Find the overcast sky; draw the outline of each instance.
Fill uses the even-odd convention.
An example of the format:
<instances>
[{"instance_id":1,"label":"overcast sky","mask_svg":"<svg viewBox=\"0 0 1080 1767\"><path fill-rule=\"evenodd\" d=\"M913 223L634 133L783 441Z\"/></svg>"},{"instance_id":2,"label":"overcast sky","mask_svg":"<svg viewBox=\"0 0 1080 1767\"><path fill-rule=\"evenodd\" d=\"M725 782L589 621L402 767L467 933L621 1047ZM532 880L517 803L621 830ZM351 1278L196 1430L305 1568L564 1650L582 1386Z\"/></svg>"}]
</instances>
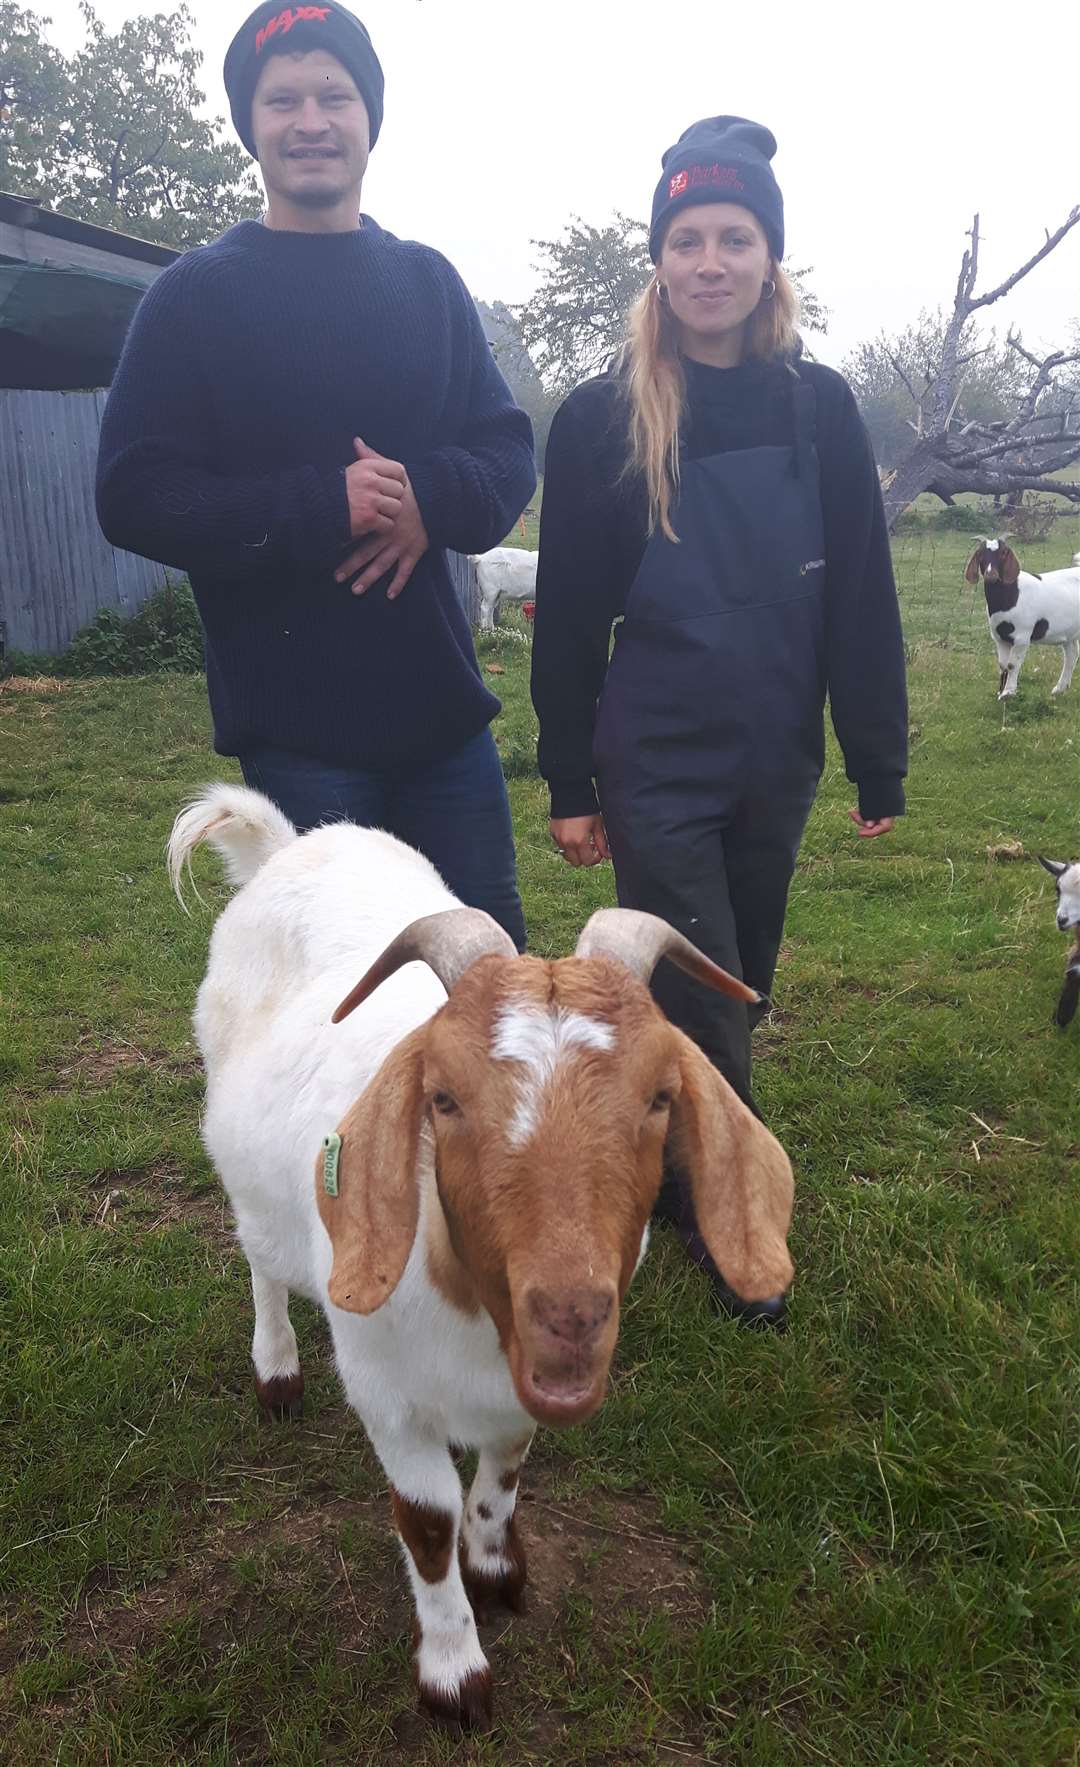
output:
<instances>
[{"instance_id":1,"label":"overcast sky","mask_svg":"<svg viewBox=\"0 0 1080 1767\"><path fill-rule=\"evenodd\" d=\"M646 218L663 150L696 118L728 111L768 123L779 140L775 169L785 197L789 264L814 266L812 286L833 311L828 338L813 342L821 359L837 364L857 341L901 326L951 297L972 214L982 218L981 290L996 284L1028 257L1080 199L1077 75L1080 64L1080 6L1069 0L1027 7L921 0L885 7L864 0L726 5L700 0L646 7L623 0L364 0L358 6L386 71L386 119L365 186L364 207L391 231L432 243L451 257L477 297L516 301L535 285L533 238L557 235L572 213L602 224L615 208ZM1063 343L1067 321L1080 316L1080 226L1013 296L992 310L995 324L1017 323L1030 347ZM190 0L210 110L228 115L220 71L227 43L250 9L224 0ZM82 41L76 0L39 0L54 21L51 35L68 53ZM156 7L124 0L96 0L108 27Z\"/></svg>"}]
</instances>

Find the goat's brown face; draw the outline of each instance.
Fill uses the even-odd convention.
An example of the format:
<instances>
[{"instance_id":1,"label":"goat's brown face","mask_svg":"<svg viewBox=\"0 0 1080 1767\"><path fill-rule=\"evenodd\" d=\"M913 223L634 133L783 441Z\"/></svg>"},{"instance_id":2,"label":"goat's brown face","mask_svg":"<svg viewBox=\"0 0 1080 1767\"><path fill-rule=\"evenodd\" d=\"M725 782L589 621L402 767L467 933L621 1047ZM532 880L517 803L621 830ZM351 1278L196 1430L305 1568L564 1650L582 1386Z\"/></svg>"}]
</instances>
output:
<instances>
[{"instance_id":1,"label":"goat's brown face","mask_svg":"<svg viewBox=\"0 0 1080 1767\"><path fill-rule=\"evenodd\" d=\"M665 1020L643 984L612 958L543 960L486 957L469 968L440 1012L402 1045L385 1065L343 1126L342 1194L333 1202L320 1193L320 1208L335 1245L329 1296L338 1305L370 1312L390 1292L403 1270L417 1226L415 1156L425 1120L434 1136L437 1187L455 1272L429 1267L434 1278L459 1303L471 1293L496 1323L521 1403L537 1420L557 1427L586 1419L604 1399L623 1298L637 1262L670 1139L690 1175L702 1233L728 1282L747 1299L771 1298L787 1288L792 1272L785 1244L792 1203L791 1171L780 1147L738 1100L697 1049ZM365 1148L365 1172L349 1172L349 1141ZM386 1163L401 1144L400 1183L386 1183ZM397 1195L398 1205L372 1202L379 1191ZM351 1185L359 1214L346 1204Z\"/></svg>"},{"instance_id":2,"label":"goat's brown face","mask_svg":"<svg viewBox=\"0 0 1080 1767\"><path fill-rule=\"evenodd\" d=\"M435 1133L439 1190L452 1243L497 1326L523 1406L544 1423L568 1423L589 1415L602 1401L618 1328L620 1304L634 1270L661 1176L664 1142L681 1080L676 1039L643 987L611 960L495 961L474 965L432 1026L425 1058L425 1095Z\"/></svg>"},{"instance_id":3,"label":"goat's brown face","mask_svg":"<svg viewBox=\"0 0 1080 1767\"><path fill-rule=\"evenodd\" d=\"M996 540L991 543L981 543L972 554L965 569L965 580L973 585L981 575L985 583L992 587L1000 583L1012 589L1017 583L1021 566L1014 552L1002 541Z\"/></svg>"}]
</instances>

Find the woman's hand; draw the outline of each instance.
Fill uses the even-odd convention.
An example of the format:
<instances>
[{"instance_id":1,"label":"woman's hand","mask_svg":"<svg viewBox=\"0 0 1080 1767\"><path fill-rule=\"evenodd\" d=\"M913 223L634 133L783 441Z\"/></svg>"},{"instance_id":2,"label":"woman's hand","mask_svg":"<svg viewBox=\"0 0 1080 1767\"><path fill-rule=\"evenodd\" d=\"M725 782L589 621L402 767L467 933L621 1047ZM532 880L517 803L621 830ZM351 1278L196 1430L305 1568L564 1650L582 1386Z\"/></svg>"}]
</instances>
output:
<instances>
[{"instance_id":1,"label":"woman's hand","mask_svg":"<svg viewBox=\"0 0 1080 1767\"><path fill-rule=\"evenodd\" d=\"M874 820L864 820L857 809L849 809L849 817L856 826L859 838L866 839L871 839L891 831L895 825L895 818L890 816Z\"/></svg>"},{"instance_id":2,"label":"woman's hand","mask_svg":"<svg viewBox=\"0 0 1080 1767\"><path fill-rule=\"evenodd\" d=\"M574 867L593 866L611 857L602 817L598 812L588 816L554 819L548 823L552 839L567 863Z\"/></svg>"}]
</instances>

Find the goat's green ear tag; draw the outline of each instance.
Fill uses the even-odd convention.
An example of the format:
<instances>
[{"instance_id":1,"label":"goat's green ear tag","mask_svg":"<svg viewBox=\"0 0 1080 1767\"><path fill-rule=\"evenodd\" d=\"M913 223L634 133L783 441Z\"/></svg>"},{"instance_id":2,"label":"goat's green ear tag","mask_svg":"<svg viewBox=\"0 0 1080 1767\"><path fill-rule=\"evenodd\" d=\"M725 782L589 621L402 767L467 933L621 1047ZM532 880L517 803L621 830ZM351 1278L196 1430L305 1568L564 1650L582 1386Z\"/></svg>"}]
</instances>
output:
<instances>
[{"instance_id":1,"label":"goat's green ear tag","mask_svg":"<svg viewBox=\"0 0 1080 1767\"><path fill-rule=\"evenodd\" d=\"M340 1135L335 1132L325 1136L323 1143L323 1178L325 1192L331 1196L337 1196L339 1192L338 1181L338 1167L342 1143Z\"/></svg>"}]
</instances>

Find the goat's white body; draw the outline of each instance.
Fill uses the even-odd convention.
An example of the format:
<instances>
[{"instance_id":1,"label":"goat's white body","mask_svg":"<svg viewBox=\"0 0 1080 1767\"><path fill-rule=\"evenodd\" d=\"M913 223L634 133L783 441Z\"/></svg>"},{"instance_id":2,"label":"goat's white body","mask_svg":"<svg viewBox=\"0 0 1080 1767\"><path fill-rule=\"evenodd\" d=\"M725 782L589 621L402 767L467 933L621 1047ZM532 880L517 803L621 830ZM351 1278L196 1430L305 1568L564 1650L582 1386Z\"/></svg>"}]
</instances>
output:
<instances>
[{"instance_id":1,"label":"goat's white body","mask_svg":"<svg viewBox=\"0 0 1080 1767\"><path fill-rule=\"evenodd\" d=\"M535 595L538 555L535 551L516 548L499 547L471 558L476 570L481 602L480 626L483 631L494 631L496 609L501 598L519 601L529 600Z\"/></svg>"},{"instance_id":2,"label":"goat's white body","mask_svg":"<svg viewBox=\"0 0 1080 1767\"><path fill-rule=\"evenodd\" d=\"M509 1427L520 1435L532 1427L518 1401L489 1315L466 1315L447 1302L426 1277L424 1233L418 1232L406 1272L392 1297L370 1317L344 1312L328 1303L331 1248L315 1204L314 1167L322 1138L335 1128L396 1045L441 1005L446 992L425 965L408 965L340 1025L330 1024L332 1011L393 937L415 918L460 905L425 859L385 834L338 823L291 842L266 863L228 905L214 929L208 970L198 996L194 1026L208 1075L203 1140L232 1202L240 1240L254 1269L325 1308L348 1396L371 1431L400 1426L408 1415L450 1439L479 1444ZM427 1205L434 1182L429 1142L422 1137L419 1183Z\"/></svg>"},{"instance_id":3,"label":"goat's white body","mask_svg":"<svg viewBox=\"0 0 1080 1767\"><path fill-rule=\"evenodd\" d=\"M1024 659L1032 643L1057 643L1063 647L1063 670L1052 692L1058 695L1068 689L1080 652L1080 558L1080 554L1071 566L1039 576L1021 569L1017 582L1018 596L1016 603L1010 608L987 614L990 631L994 640L1003 677L999 698L1015 696ZM1044 620L1047 627L1035 637L1036 628Z\"/></svg>"}]
</instances>

